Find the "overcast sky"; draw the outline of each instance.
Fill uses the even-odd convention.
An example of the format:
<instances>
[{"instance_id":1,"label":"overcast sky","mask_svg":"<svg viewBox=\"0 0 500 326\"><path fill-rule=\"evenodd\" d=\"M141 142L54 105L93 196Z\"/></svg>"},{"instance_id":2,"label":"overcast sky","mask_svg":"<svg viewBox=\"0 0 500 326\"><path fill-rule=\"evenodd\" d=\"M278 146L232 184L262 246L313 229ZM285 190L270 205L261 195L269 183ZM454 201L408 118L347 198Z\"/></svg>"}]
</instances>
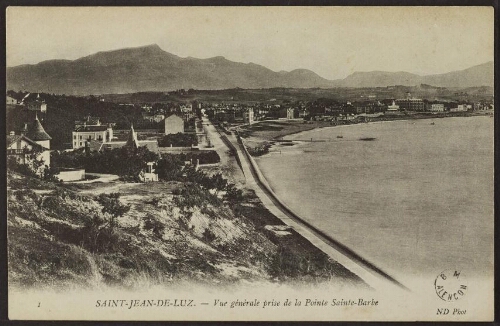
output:
<instances>
[{"instance_id":1,"label":"overcast sky","mask_svg":"<svg viewBox=\"0 0 500 326\"><path fill-rule=\"evenodd\" d=\"M232 61L257 63L276 71L303 68L309 69L328 79L343 78L355 71L406 71L421 74L442 73L462 69L493 60L494 52L493 7L322 7L306 8L302 7L178 8L143 7L139 8L99 8L9 7L7 11L7 66L38 62L51 59L76 59L96 52L156 43L164 50L182 57L206 58L216 56L223 56Z\"/></svg>"}]
</instances>

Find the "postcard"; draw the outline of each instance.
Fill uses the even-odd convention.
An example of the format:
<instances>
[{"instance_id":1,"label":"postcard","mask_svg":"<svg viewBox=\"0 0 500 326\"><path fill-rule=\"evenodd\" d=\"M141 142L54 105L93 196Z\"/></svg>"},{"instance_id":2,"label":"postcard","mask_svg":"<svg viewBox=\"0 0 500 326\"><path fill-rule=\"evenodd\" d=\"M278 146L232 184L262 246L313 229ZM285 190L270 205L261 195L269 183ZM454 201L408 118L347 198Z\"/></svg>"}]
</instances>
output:
<instances>
[{"instance_id":1,"label":"postcard","mask_svg":"<svg viewBox=\"0 0 500 326\"><path fill-rule=\"evenodd\" d=\"M493 321L494 312L494 9L490 7L37 7L10 6L6 14L7 221L8 233L8 311L10 320L313 321Z\"/></svg>"}]
</instances>

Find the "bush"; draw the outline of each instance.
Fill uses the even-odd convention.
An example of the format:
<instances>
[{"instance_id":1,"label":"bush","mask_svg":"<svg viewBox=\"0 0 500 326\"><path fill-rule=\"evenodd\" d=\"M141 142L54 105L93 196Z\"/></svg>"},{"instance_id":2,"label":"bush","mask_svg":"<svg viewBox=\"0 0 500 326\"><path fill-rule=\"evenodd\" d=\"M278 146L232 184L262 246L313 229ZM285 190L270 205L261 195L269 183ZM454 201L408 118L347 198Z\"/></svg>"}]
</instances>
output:
<instances>
[{"instance_id":1,"label":"bush","mask_svg":"<svg viewBox=\"0 0 500 326\"><path fill-rule=\"evenodd\" d=\"M276 253L274 254L268 267L269 274L273 277L281 279L289 277L296 277L302 273L304 268L304 263L303 259L295 254L289 249L284 246L279 246Z\"/></svg>"},{"instance_id":2,"label":"bush","mask_svg":"<svg viewBox=\"0 0 500 326\"><path fill-rule=\"evenodd\" d=\"M105 194L103 193L98 196L97 200L102 206L102 213L108 213L114 217L118 217L122 216L130 210L130 205L122 205L119 199L120 195L119 193L115 193Z\"/></svg>"},{"instance_id":3,"label":"bush","mask_svg":"<svg viewBox=\"0 0 500 326\"><path fill-rule=\"evenodd\" d=\"M178 155L166 154L168 155L163 155L161 159L157 162L156 171L158 174L159 179L167 181L180 180L184 163Z\"/></svg>"},{"instance_id":4,"label":"bush","mask_svg":"<svg viewBox=\"0 0 500 326\"><path fill-rule=\"evenodd\" d=\"M242 201L243 199L243 194L242 190L237 188L234 184L229 184L226 188L226 194L224 195L224 199L231 203L238 203Z\"/></svg>"},{"instance_id":5,"label":"bush","mask_svg":"<svg viewBox=\"0 0 500 326\"><path fill-rule=\"evenodd\" d=\"M83 245L89 250L94 253L101 252L113 251L118 248L119 238L118 234L116 232L116 225L99 215L95 214L86 220L84 226L81 230L82 240Z\"/></svg>"},{"instance_id":6,"label":"bush","mask_svg":"<svg viewBox=\"0 0 500 326\"><path fill-rule=\"evenodd\" d=\"M216 151L211 150L209 151L201 151L185 153L179 154L181 160L184 161L191 161L194 165L199 159L199 164L215 164L220 162L220 157Z\"/></svg>"},{"instance_id":7,"label":"bush","mask_svg":"<svg viewBox=\"0 0 500 326\"><path fill-rule=\"evenodd\" d=\"M21 200L26 200L24 199L29 198L33 201L36 202L38 201L38 197L36 193L33 190L29 189L23 189L15 191L15 195L16 199Z\"/></svg>"},{"instance_id":8,"label":"bush","mask_svg":"<svg viewBox=\"0 0 500 326\"><path fill-rule=\"evenodd\" d=\"M253 148L247 148L248 151L251 156L261 156L268 153L271 146L271 144L263 144L265 145L255 147Z\"/></svg>"},{"instance_id":9,"label":"bush","mask_svg":"<svg viewBox=\"0 0 500 326\"><path fill-rule=\"evenodd\" d=\"M214 241L217 238L215 234L208 228L206 228L203 233L202 236L203 240L206 242L210 243Z\"/></svg>"},{"instance_id":10,"label":"bush","mask_svg":"<svg viewBox=\"0 0 500 326\"><path fill-rule=\"evenodd\" d=\"M169 146L178 147L189 147L198 145L198 143L196 135L192 134L180 133L175 133L177 134L172 134L166 135L161 139L158 142L158 143L160 147L171 147Z\"/></svg>"},{"instance_id":11,"label":"bush","mask_svg":"<svg viewBox=\"0 0 500 326\"><path fill-rule=\"evenodd\" d=\"M148 231L152 231L155 236L161 239L162 239L164 233L165 227L165 225L155 217L153 216L146 216L144 219L144 225L143 229Z\"/></svg>"},{"instance_id":12,"label":"bush","mask_svg":"<svg viewBox=\"0 0 500 326\"><path fill-rule=\"evenodd\" d=\"M222 203L218 197L207 190L202 188L199 184L194 183L186 185L182 188L179 189L173 193L178 195L174 198L174 202L181 210L190 209L196 207L206 207L210 204L214 206L220 206Z\"/></svg>"}]
</instances>

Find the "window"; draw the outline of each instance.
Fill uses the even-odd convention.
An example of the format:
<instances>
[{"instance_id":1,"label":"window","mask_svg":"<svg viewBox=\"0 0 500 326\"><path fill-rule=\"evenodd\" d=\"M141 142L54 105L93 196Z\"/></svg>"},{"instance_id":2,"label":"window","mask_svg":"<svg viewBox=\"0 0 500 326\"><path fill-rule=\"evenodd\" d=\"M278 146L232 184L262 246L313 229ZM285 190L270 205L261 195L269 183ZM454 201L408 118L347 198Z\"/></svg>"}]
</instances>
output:
<instances>
[{"instance_id":1,"label":"window","mask_svg":"<svg viewBox=\"0 0 500 326\"><path fill-rule=\"evenodd\" d=\"M82 140L82 136L80 135L79 139ZM81 143L80 142L80 144L81 144Z\"/></svg>"},{"instance_id":2,"label":"window","mask_svg":"<svg viewBox=\"0 0 500 326\"><path fill-rule=\"evenodd\" d=\"M82 142L78 143L81 145L79 146L82 146Z\"/></svg>"},{"instance_id":3,"label":"window","mask_svg":"<svg viewBox=\"0 0 500 326\"><path fill-rule=\"evenodd\" d=\"M77 146L77 142L74 142L74 146L76 147Z\"/></svg>"},{"instance_id":4,"label":"window","mask_svg":"<svg viewBox=\"0 0 500 326\"><path fill-rule=\"evenodd\" d=\"M77 138L76 134L75 136L74 134L73 139L76 140Z\"/></svg>"}]
</instances>

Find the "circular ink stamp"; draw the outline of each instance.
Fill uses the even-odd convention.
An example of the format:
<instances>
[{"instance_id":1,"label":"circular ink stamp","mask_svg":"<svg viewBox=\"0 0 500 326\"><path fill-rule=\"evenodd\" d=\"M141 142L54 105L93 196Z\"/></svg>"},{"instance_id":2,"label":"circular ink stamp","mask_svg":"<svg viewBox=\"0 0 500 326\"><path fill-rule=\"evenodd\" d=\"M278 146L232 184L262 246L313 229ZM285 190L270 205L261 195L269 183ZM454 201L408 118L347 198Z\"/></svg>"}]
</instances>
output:
<instances>
[{"instance_id":1,"label":"circular ink stamp","mask_svg":"<svg viewBox=\"0 0 500 326\"><path fill-rule=\"evenodd\" d=\"M453 270L445 270L438 275L434 282L436 294L443 300L449 302L453 302L458 300L464 296L467 293L468 287L465 277L461 271Z\"/></svg>"}]
</instances>

